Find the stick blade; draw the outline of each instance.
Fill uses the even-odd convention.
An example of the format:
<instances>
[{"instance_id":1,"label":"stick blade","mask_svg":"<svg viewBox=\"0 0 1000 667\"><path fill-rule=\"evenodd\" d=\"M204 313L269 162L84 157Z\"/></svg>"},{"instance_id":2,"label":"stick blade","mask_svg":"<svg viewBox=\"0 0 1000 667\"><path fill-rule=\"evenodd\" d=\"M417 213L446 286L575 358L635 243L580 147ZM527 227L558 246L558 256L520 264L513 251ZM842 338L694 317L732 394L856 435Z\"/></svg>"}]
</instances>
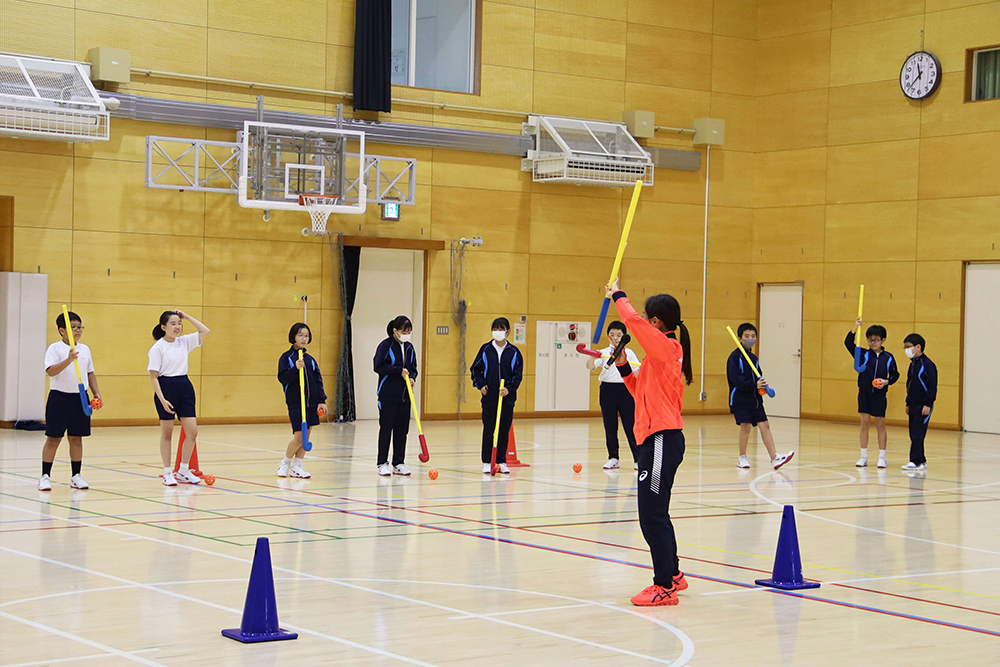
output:
<instances>
[{"instance_id":1,"label":"stick blade","mask_svg":"<svg viewBox=\"0 0 1000 667\"><path fill-rule=\"evenodd\" d=\"M419 436L420 447L421 451L418 456L418 460L423 463L429 462L429 454L426 442L425 436L421 433Z\"/></svg>"},{"instance_id":2,"label":"stick blade","mask_svg":"<svg viewBox=\"0 0 1000 667\"><path fill-rule=\"evenodd\" d=\"M78 385L82 407L84 412L87 417L91 416L93 412L93 409L90 404L86 389L82 383Z\"/></svg>"},{"instance_id":3,"label":"stick blade","mask_svg":"<svg viewBox=\"0 0 1000 667\"><path fill-rule=\"evenodd\" d=\"M306 421L303 421L301 425L302 442L302 446L305 451L311 451L312 447L312 443L308 440L308 425Z\"/></svg>"}]
</instances>

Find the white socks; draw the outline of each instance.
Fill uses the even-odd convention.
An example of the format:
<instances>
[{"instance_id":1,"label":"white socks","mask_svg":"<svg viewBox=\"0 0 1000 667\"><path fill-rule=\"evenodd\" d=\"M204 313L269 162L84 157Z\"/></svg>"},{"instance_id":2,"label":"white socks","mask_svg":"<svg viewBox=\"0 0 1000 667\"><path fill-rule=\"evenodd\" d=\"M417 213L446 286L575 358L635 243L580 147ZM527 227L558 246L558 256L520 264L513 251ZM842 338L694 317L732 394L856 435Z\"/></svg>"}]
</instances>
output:
<instances>
[{"instance_id":1,"label":"white socks","mask_svg":"<svg viewBox=\"0 0 1000 667\"><path fill-rule=\"evenodd\" d=\"M287 457L285 457L284 459L283 457L282 465L291 465L291 459Z\"/></svg>"},{"instance_id":2,"label":"white socks","mask_svg":"<svg viewBox=\"0 0 1000 667\"><path fill-rule=\"evenodd\" d=\"M868 448L860 448L861 456L861 458L867 459L868 457Z\"/></svg>"},{"instance_id":3,"label":"white socks","mask_svg":"<svg viewBox=\"0 0 1000 667\"><path fill-rule=\"evenodd\" d=\"M165 474L173 472L171 467L166 467L165 466L164 471Z\"/></svg>"},{"instance_id":4,"label":"white socks","mask_svg":"<svg viewBox=\"0 0 1000 667\"><path fill-rule=\"evenodd\" d=\"M179 467L179 468L178 472L183 473L189 471L189 464L187 463L181 463Z\"/></svg>"},{"instance_id":5,"label":"white socks","mask_svg":"<svg viewBox=\"0 0 1000 667\"><path fill-rule=\"evenodd\" d=\"M304 458L300 458L296 457L294 460L294 465L293 467L301 468L302 467Z\"/></svg>"}]
</instances>

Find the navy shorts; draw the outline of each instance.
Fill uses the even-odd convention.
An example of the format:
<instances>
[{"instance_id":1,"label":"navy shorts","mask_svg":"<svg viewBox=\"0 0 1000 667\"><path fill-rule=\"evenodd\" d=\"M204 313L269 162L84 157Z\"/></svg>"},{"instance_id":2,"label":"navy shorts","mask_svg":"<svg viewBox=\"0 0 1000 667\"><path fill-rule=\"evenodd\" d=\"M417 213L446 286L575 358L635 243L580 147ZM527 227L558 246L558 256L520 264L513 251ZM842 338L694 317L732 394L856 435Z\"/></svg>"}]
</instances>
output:
<instances>
[{"instance_id":1,"label":"navy shorts","mask_svg":"<svg viewBox=\"0 0 1000 667\"><path fill-rule=\"evenodd\" d=\"M767 416L763 407L760 407L755 409L741 410L734 411L733 413L735 420L738 425L748 423L756 427L758 423L768 421Z\"/></svg>"},{"instance_id":2,"label":"navy shorts","mask_svg":"<svg viewBox=\"0 0 1000 667\"><path fill-rule=\"evenodd\" d=\"M301 432L302 420L300 403L293 405L288 405L289 418L293 433ZM321 422L317 412L317 406L309 406L307 403L306 413L307 411L307 423L309 427L316 426Z\"/></svg>"},{"instance_id":3,"label":"navy shorts","mask_svg":"<svg viewBox=\"0 0 1000 667\"><path fill-rule=\"evenodd\" d=\"M862 414L868 414L873 417L885 418L887 409L887 393L881 392L859 391L858 400L858 412Z\"/></svg>"},{"instance_id":4,"label":"navy shorts","mask_svg":"<svg viewBox=\"0 0 1000 667\"><path fill-rule=\"evenodd\" d=\"M68 393L52 390L49 393L46 405L45 416L46 427L45 432L46 436L54 438L61 438L65 435L72 437L86 437L91 435L91 418L84 413L79 393Z\"/></svg>"},{"instance_id":5,"label":"navy shorts","mask_svg":"<svg viewBox=\"0 0 1000 667\"><path fill-rule=\"evenodd\" d=\"M158 378L163 396L173 407L176 414L172 414L163 407L158 396L154 395L154 402L160 421L172 421L176 418L196 418L196 401L194 388L188 377L184 376L162 377Z\"/></svg>"}]
</instances>

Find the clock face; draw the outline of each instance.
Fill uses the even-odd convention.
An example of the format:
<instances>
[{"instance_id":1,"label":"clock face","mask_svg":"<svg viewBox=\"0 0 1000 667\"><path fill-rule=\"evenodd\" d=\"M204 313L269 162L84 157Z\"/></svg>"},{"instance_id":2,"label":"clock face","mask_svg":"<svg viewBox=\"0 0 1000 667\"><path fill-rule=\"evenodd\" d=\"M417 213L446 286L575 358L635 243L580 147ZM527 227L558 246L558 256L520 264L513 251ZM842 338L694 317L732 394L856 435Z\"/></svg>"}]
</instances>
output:
<instances>
[{"instance_id":1,"label":"clock face","mask_svg":"<svg viewBox=\"0 0 1000 667\"><path fill-rule=\"evenodd\" d=\"M935 92L940 83L941 77L941 67L939 62L933 54L925 51L918 51L909 56L902 66L899 77L901 89L908 98L920 100L928 97Z\"/></svg>"}]
</instances>

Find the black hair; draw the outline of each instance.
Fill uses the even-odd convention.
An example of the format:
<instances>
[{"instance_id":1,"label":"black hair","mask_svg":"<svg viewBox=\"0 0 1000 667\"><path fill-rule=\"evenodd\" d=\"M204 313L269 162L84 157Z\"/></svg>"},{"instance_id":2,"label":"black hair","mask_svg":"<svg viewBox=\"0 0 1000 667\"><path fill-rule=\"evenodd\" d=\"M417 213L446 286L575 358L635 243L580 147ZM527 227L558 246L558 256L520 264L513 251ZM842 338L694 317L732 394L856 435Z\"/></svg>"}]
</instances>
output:
<instances>
[{"instance_id":1,"label":"black hair","mask_svg":"<svg viewBox=\"0 0 1000 667\"><path fill-rule=\"evenodd\" d=\"M926 351L926 346L925 339L920 335L916 333L911 333L904 338L904 344L909 343L914 346L920 345L922 353Z\"/></svg>"},{"instance_id":2,"label":"black hair","mask_svg":"<svg viewBox=\"0 0 1000 667\"><path fill-rule=\"evenodd\" d=\"M493 320L491 327L491 330L496 330L501 329L505 331L510 331L510 324L508 319L504 317L499 317Z\"/></svg>"},{"instance_id":3,"label":"black hair","mask_svg":"<svg viewBox=\"0 0 1000 667\"><path fill-rule=\"evenodd\" d=\"M389 321L386 329L388 337L393 338L393 330L397 330L403 332L407 330L412 330L412 323L410 319L404 315L400 315Z\"/></svg>"},{"instance_id":4,"label":"black hair","mask_svg":"<svg viewBox=\"0 0 1000 667\"><path fill-rule=\"evenodd\" d=\"M159 340L165 336L165 331L161 328L168 323L171 317L177 315L177 311L164 311L159 318L159 324L153 327L152 335L155 340Z\"/></svg>"},{"instance_id":5,"label":"black hair","mask_svg":"<svg viewBox=\"0 0 1000 667\"><path fill-rule=\"evenodd\" d=\"M309 333L309 343L313 342L312 341L311 329L304 323L299 322L292 325L289 331L288 339L290 344L294 345L296 336L297 336L301 329L305 328Z\"/></svg>"},{"instance_id":6,"label":"black hair","mask_svg":"<svg viewBox=\"0 0 1000 667\"><path fill-rule=\"evenodd\" d=\"M56 319L57 328L66 329L65 319L63 314L59 314ZM82 323L80 316L73 312L69 311L70 324L75 321Z\"/></svg>"},{"instance_id":7,"label":"black hair","mask_svg":"<svg viewBox=\"0 0 1000 667\"><path fill-rule=\"evenodd\" d=\"M744 332L751 329L756 335L758 332L755 326L751 323L744 323L738 326L737 332L737 336L741 338Z\"/></svg>"},{"instance_id":8,"label":"black hair","mask_svg":"<svg viewBox=\"0 0 1000 667\"><path fill-rule=\"evenodd\" d=\"M689 333L681 318L681 311L679 303L673 296L666 294L660 294L649 297L646 301L644 307L647 318L657 317L663 323L668 332L680 328L679 340L681 344L683 353L682 368L687 386L693 383L693 375L691 357L691 345Z\"/></svg>"},{"instance_id":9,"label":"black hair","mask_svg":"<svg viewBox=\"0 0 1000 667\"><path fill-rule=\"evenodd\" d=\"M613 330L620 330L623 334L627 334L628 332L625 324L620 321L615 320L608 324L606 333L609 334Z\"/></svg>"},{"instance_id":10,"label":"black hair","mask_svg":"<svg viewBox=\"0 0 1000 667\"><path fill-rule=\"evenodd\" d=\"M877 336L883 340L887 338L887 331L885 327L880 325L873 325L868 327L866 331L865 337L869 338L873 336Z\"/></svg>"}]
</instances>

